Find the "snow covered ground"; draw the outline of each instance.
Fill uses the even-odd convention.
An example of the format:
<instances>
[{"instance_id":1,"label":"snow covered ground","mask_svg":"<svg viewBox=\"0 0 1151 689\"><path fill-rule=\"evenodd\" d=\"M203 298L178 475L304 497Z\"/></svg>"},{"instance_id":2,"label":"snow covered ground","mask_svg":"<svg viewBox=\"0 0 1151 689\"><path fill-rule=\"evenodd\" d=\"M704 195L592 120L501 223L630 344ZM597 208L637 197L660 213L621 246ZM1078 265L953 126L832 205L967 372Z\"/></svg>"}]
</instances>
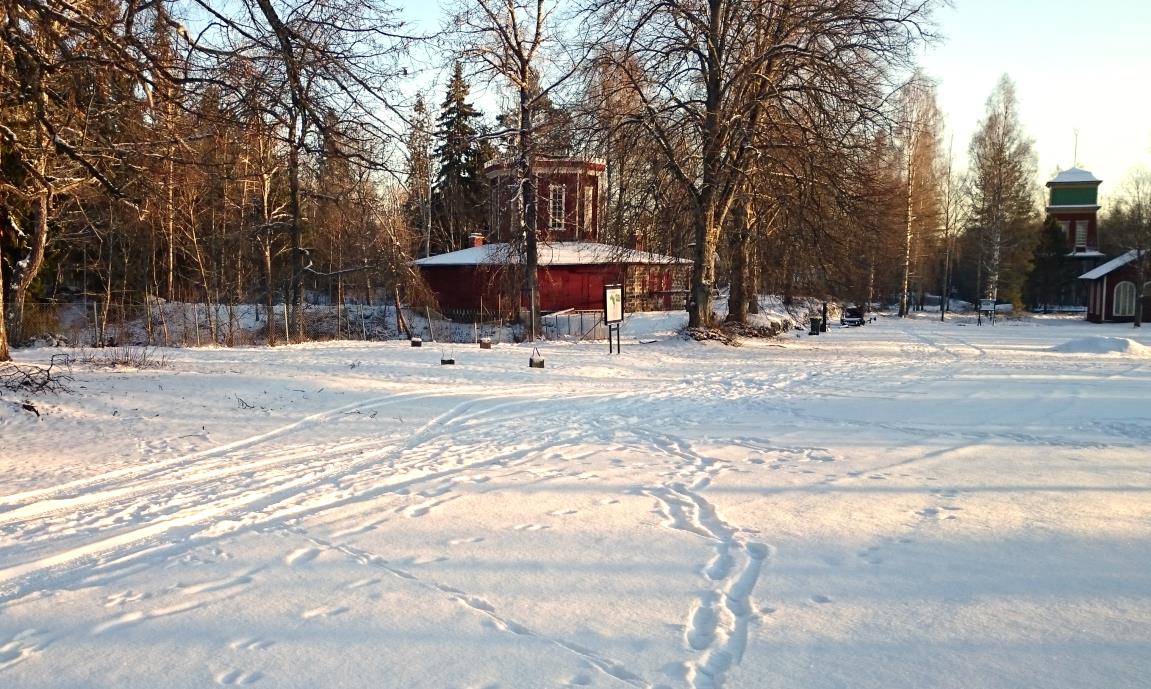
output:
<instances>
[{"instance_id":1,"label":"snow covered ground","mask_svg":"<svg viewBox=\"0 0 1151 689\"><path fill-rule=\"evenodd\" d=\"M675 315L634 316L624 329L624 355L609 358L604 344L547 343L544 370L527 367L531 347L454 345L457 366L439 366L441 349L432 343L329 343L269 349L170 350L165 370L76 370L75 394L38 399L41 419L0 401L0 686L24 689L253 687L443 689L588 687L853 689L1147 687L1151 670L1151 331L1053 318L976 327L972 322L882 319L875 325L731 347L677 340ZM48 349L16 352L24 361L47 359Z\"/></svg>"}]
</instances>

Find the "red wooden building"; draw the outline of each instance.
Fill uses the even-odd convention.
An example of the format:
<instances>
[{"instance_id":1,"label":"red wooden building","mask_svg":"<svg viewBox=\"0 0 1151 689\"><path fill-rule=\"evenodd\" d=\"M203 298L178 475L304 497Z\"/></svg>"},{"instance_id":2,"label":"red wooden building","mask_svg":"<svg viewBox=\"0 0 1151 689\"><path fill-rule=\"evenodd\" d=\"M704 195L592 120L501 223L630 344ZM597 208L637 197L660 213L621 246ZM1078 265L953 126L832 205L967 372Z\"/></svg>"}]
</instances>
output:
<instances>
[{"instance_id":1,"label":"red wooden building","mask_svg":"<svg viewBox=\"0 0 1151 689\"><path fill-rule=\"evenodd\" d=\"M603 286L622 283L628 311L683 308L692 261L598 243L600 221L600 183L607 166L600 159L535 159L531 171L537 196L538 276L540 307L545 313L568 309L597 310L603 307ZM427 285L435 295L442 312L458 320L517 315L528 303L527 295L521 294L523 257L516 241L520 212L519 186L513 161L496 159L485 167L490 189L490 226L494 241L486 244L483 235L473 234L470 248L414 261Z\"/></svg>"},{"instance_id":2,"label":"red wooden building","mask_svg":"<svg viewBox=\"0 0 1151 689\"><path fill-rule=\"evenodd\" d=\"M683 307L691 261L683 259L590 242L553 242L539 245L538 285L541 311L550 312L568 309L597 310L603 308L603 287L607 284L624 284L625 302L629 311L678 309ZM435 293L442 312L460 320L497 316L506 317L527 306L527 298L519 290L523 282L522 259L508 243L479 244L467 249L421 259L415 262L429 288Z\"/></svg>"},{"instance_id":3,"label":"red wooden building","mask_svg":"<svg viewBox=\"0 0 1151 689\"><path fill-rule=\"evenodd\" d=\"M1139 304L1138 296L1141 292L1144 296L1142 322L1151 322L1151 279L1140 285L1138 266L1138 260L1149 261L1148 251L1139 252L1132 250L1080 276L1088 288L1088 307L1087 320L1094 322L1132 322Z\"/></svg>"}]
</instances>

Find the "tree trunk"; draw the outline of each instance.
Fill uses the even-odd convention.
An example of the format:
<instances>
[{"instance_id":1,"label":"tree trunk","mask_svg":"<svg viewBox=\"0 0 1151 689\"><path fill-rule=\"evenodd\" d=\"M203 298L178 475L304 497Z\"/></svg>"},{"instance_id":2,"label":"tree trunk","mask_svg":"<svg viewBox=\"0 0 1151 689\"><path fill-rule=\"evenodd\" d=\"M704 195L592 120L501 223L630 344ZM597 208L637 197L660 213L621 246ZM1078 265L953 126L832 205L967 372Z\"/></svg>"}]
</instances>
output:
<instances>
[{"instance_id":1,"label":"tree trunk","mask_svg":"<svg viewBox=\"0 0 1151 689\"><path fill-rule=\"evenodd\" d=\"M689 327L709 327L712 323L712 289L715 278L715 254L718 231L713 231L712 224L713 212L697 212L695 222L695 243L693 259L694 266L691 283L688 306Z\"/></svg>"},{"instance_id":2,"label":"tree trunk","mask_svg":"<svg viewBox=\"0 0 1151 689\"><path fill-rule=\"evenodd\" d=\"M16 341L24 339L27 334L23 332L24 310L28 293L43 264L49 231L48 220L51 203L51 191L42 189L37 198L37 219L30 247L27 254L19 261L11 279L11 293L8 305L8 330Z\"/></svg>"},{"instance_id":3,"label":"tree trunk","mask_svg":"<svg viewBox=\"0 0 1151 689\"><path fill-rule=\"evenodd\" d=\"M914 137L906 144L907 150L906 170L907 174L905 201L906 205L906 217L904 259L902 275L898 316L903 317L907 316L909 312L908 298L910 283L912 247L914 235L913 230L913 200L914 168L913 161Z\"/></svg>"},{"instance_id":4,"label":"tree trunk","mask_svg":"<svg viewBox=\"0 0 1151 689\"><path fill-rule=\"evenodd\" d=\"M410 339L411 335L410 329L403 315L400 301L399 286L393 286L393 295L397 324L397 328L406 338Z\"/></svg>"},{"instance_id":5,"label":"tree trunk","mask_svg":"<svg viewBox=\"0 0 1151 689\"><path fill-rule=\"evenodd\" d=\"M290 139L288 164L289 168L289 201L291 217L290 235L292 242L291 318L293 322L291 328L297 341L304 341L304 325L303 316L305 251L302 245L302 209L300 197L300 152L305 134L304 114L298 110L292 115L289 135Z\"/></svg>"},{"instance_id":6,"label":"tree trunk","mask_svg":"<svg viewBox=\"0 0 1151 689\"><path fill-rule=\"evenodd\" d=\"M276 343L275 311L273 277L271 238L269 237L261 244L265 284L265 297L267 337L268 345L274 347Z\"/></svg>"},{"instance_id":7,"label":"tree trunk","mask_svg":"<svg viewBox=\"0 0 1151 689\"><path fill-rule=\"evenodd\" d=\"M5 313L5 305L3 285L3 260L0 258L0 362L10 361L11 359L8 342Z\"/></svg>"},{"instance_id":8,"label":"tree trunk","mask_svg":"<svg viewBox=\"0 0 1151 689\"><path fill-rule=\"evenodd\" d=\"M944 253L944 261L941 290L940 313L940 318L941 322L945 321L945 316L950 304L950 267L951 261L950 257L951 245L950 237L945 234L944 241L945 250Z\"/></svg>"},{"instance_id":9,"label":"tree trunk","mask_svg":"<svg viewBox=\"0 0 1151 689\"><path fill-rule=\"evenodd\" d=\"M540 305L538 285L538 215L536 193L536 186L532 177L530 157L533 145L533 126L529 91L525 86L521 86L519 96L519 156L517 160L517 172L519 176L521 200L520 224L523 235L525 254L525 265L524 286L529 302L529 333L532 341L536 340L540 319ZM529 81L529 74L525 63L520 83L526 85Z\"/></svg>"},{"instance_id":10,"label":"tree trunk","mask_svg":"<svg viewBox=\"0 0 1151 689\"><path fill-rule=\"evenodd\" d=\"M750 261L751 230L753 212L748 201L739 204L735 210L735 225L731 238L731 279L729 296L727 321L746 323L749 311Z\"/></svg>"}]
</instances>

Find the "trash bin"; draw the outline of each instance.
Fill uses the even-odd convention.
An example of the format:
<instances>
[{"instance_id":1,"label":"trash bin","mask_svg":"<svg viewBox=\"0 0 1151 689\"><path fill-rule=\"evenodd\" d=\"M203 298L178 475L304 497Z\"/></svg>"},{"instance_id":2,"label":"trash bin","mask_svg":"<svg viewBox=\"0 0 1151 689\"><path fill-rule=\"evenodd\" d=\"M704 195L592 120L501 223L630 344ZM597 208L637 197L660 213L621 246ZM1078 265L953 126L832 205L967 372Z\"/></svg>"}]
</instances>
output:
<instances>
[{"instance_id":1,"label":"trash bin","mask_svg":"<svg viewBox=\"0 0 1151 689\"><path fill-rule=\"evenodd\" d=\"M809 335L817 335L821 332L822 320L819 316L814 316L810 318L810 328Z\"/></svg>"}]
</instances>

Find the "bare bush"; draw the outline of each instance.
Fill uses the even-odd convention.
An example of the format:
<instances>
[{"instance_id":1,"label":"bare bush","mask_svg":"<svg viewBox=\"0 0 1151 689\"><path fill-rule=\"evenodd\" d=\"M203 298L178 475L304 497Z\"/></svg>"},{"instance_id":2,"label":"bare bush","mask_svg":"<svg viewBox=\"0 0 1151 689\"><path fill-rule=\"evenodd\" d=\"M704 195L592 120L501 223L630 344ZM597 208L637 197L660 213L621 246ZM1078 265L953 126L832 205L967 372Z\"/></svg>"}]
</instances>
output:
<instances>
[{"instance_id":1,"label":"bare bush","mask_svg":"<svg viewBox=\"0 0 1151 689\"><path fill-rule=\"evenodd\" d=\"M72 361L70 356L63 354L57 354L52 356L48 364L19 364L12 362L0 362L0 396L5 390L19 394L34 394L72 392L68 384L73 380L70 374Z\"/></svg>"},{"instance_id":2,"label":"bare bush","mask_svg":"<svg viewBox=\"0 0 1151 689\"><path fill-rule=\"evenodd\" d=\"M99 368L129 368L141 370L154 369L163 369L169 367L166 355L159 352L153 347L125 345L119 347L96 350L90 353L83 349L77 360L86 365Z\"/></svg>"}]
</instances>

